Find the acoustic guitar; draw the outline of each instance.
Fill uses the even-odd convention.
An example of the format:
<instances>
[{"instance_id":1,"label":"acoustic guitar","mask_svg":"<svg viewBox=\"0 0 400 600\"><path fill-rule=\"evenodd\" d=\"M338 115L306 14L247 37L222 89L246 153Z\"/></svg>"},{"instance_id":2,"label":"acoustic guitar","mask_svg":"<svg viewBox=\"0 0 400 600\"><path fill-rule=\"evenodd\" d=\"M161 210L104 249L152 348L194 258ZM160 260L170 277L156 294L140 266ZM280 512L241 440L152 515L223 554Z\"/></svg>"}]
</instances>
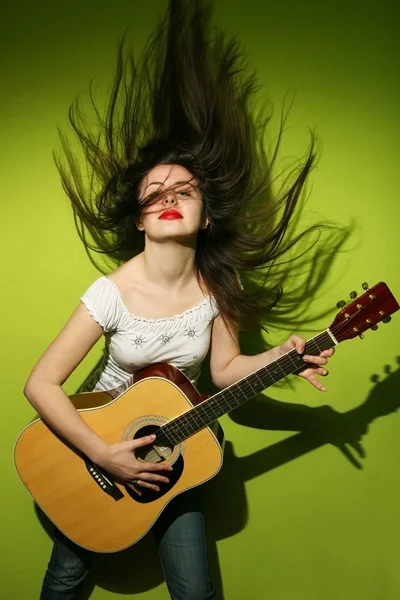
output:
<instances>
[{"instance_id":1,"label":"acoustic guitar","mask_svg":"<svg viewBox=\"0 0 400 600\"><path fill-rule=\"evenodd\" d=\"M131 546L144 536L173 497L211 479L221 468L223 460L223 434L217 419L245 402L288 375L295 373L305 366L302 356L293 349L276 360L210 397L203 398L181 371L168 364L152 365L136 373L134 383L114 400L104 392L90 392L71 397L85 422L103 439L111 444L155 433L156 439L152 445L138 449L136 455L139 460L170 463L174 470L168 474L169 484L161 483L159 492L143 488L141 496L103 470L62 439L40 419L33 422L20 434L15 447L15 464L20 478L38 505L59 530L78 545L95 552L116 552ZM388 322L391 315L399 309L399 305L384 282L370 289L363 283L364 292L358 299L353 291L351 295L353 302L346 306L344 300L337 304L340 311L329 328L306 342L305 354L317 355L345 340L359 336L369 329L376 330L378 322Z\"/></svg>"}]
</instances>

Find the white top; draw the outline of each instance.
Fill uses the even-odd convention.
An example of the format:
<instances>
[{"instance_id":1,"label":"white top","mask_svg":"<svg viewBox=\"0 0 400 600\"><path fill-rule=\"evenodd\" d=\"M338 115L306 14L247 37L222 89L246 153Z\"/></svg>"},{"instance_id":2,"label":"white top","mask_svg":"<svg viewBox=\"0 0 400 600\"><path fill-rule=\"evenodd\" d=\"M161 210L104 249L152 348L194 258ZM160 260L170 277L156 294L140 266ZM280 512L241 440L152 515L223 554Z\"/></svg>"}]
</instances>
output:
<instances>
[{"instance_id":1,"label":"white top","mask_svg":"<svg viewBox=\"0 0 400 600\"><path fill-rule=\"evenodd\" d=\"M212 323L218 312L216 304L209 296L196 306L172 317L152 319L136 316L129 312L123 301L118 289L111 279L104 276L96 280L80 299L91 315L104 329L106 342L104 359L85 383L81 391L113 391L112 395L116 396L132 384L134 371L154 363L169 363L179 368L194 385L200 374L202 363L209 349Z\"/></svg>"}]
</instances>

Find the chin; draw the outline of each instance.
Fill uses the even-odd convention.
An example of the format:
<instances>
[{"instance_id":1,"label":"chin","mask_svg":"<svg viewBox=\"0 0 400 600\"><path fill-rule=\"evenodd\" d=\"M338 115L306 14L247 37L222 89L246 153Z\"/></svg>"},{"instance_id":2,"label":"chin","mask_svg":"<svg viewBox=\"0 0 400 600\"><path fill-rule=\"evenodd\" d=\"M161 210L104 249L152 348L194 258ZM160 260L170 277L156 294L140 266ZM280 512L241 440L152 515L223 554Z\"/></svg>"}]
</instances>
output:
<instances>
[{"instance_id":1,"label":"chin","mask_svg":"<svg viewBox=\"0 0 400 600\"><path fill-rule=\"evenodd\" d=\"M193 232L174 232L170 232L161 234L159 233L146 233L146 237L150 242L159 243L175 242L179 244L188 243L193 244L193 242L196 242L198 233L197 231Z\"/></svg>"}]
</instances>

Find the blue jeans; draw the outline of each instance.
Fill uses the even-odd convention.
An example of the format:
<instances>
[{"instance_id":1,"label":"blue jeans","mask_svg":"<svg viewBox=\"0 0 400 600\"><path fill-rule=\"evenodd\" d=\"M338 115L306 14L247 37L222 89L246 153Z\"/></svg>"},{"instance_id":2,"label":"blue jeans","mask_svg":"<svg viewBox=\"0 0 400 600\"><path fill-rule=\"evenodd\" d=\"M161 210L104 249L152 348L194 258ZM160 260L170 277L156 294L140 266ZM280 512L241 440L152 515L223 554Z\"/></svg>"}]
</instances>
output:
<instances>
[{"instance_id":1,"label":"blue jeans","mask_svg":"<svg viewBox=\"0 0 400 600\"><path fill-rule=\"evenodd\" d=\"M157 545L163 571L170 595L173 600L215 600L215 593L209 575L204 520L199 490L195 489L180 495L168 505L152 529ZM78 600L80 591L90 567L92 554L76 545L66 538L58 531L55 536L54 546L43 584L40 600Z\"/></svg>"}]
</instances>

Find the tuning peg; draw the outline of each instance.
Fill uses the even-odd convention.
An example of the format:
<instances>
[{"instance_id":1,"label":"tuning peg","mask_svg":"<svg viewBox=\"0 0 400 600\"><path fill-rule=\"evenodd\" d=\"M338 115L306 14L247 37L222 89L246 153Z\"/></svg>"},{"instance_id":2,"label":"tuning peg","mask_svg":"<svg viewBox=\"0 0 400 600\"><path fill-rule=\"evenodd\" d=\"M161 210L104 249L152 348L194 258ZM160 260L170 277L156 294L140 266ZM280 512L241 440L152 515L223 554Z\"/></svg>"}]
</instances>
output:
<instances>
[{"instance_id":1,"label":"tuning peg","mask_svg":"<svg viewBox=\"0 0 400 600\"><path fill-rule=\"evenodd\" d=\"M376 325L372 325L370 328L371 330L376 331L378 329L378 325L374 324Z\"/></svg>"},{"instance_id":2,"label":"tuning peg","mask_svg":"<svg viewBox=\"0 0 400 600\"><path fill-rule=\"evenodd\" d=\"M353 300L358 297L356 296L358 295L356 291L352 291L351 293L350 291L350 298Z\"/></svg>"},{"instance_id":3,"label":"tuning peg","mask_svg":"<svg viewBox=\"0 0 400 600\"><path fill-rule=\"evenodd\" d=\"M339 308L343 308L346 304L347 303L343 300L341 300L337 302L336 307Z\"/></svg>"},{"instance_id":4,"label":"tuning peg","mask_svg":"<svg viewBox=\"0 0 400 600\"><path fill-rule=\"evenodd\" d=\"M390 322L391 320L391 316L386 316L382 319L382 323L386 324Z\"/></svg>"},{"instance_id":5,"label":"tuning peg","mask_svg":"<svg viewBox=\"0 0 400 600\"><path fill-rule=\"evenodd\" d=\"M367 282L363 282L362 284L362 288L367 291L368 289L369 291L369 287Z\"/></svg>"},{"instance_id":6,"label":"tuning peg","mask_svg":"<svg viewBox=\"0 0 400 600\"><path fill-rule=\"evenodd\" d=\"M360 334L359 335L358 337L362 340L363 338L364 340L364 334L362 333Z\"/></svg>"}]
</instances>

